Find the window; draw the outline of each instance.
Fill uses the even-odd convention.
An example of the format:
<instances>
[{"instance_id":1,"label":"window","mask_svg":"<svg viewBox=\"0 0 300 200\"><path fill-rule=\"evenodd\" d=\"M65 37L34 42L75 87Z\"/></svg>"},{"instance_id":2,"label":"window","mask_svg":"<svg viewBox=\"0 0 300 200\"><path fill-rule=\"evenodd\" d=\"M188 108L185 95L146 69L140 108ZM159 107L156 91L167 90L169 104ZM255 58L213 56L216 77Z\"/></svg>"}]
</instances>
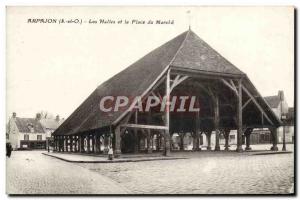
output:
<instances>
[{"instance_id":1,"label":"window","mask_svg":"<svg viewBox=\"0 0 300 200\"><path fill-rule=\"evenodd\" d=\"M37 135L37 140L42 140L42 135Z\"/></svg>"},{"instance_id":2,"label":"window","mask_svg":"<svg viewBox=\"0 0 300 200\"><path fill-rule=\"evenodd\" d=\"M33 124L29 123L28 126L28 128L32 134L34 132L34 128Z\"/></svg>"},{"instance_id":3,"label":"window","mask_svg":"<svg viewBox=\"0 0 300 200\"><path fill-rule=\"evenodd\" d=\"M29 139L29 135L24 135L24 140L28 141Z\"/></svg>"}]
</instances>

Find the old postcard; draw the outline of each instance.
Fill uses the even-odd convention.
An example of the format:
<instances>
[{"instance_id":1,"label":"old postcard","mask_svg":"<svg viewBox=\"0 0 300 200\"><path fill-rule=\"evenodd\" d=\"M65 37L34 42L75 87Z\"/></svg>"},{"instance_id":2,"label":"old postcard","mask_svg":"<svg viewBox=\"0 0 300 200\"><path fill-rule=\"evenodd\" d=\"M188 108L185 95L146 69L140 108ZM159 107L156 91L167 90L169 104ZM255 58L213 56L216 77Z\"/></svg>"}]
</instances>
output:
<instances>
[{"instance_id":1,"label":"old postcard","mask_svg":"<svg viewBox=\"0 0 300 200\"><path fill-rule=\"evenodd\" d=\"M295 195L295 185L294 80L294 8L286 6L224 7L165 7L130 7L78 6L68 7L50 6L36 7L8 6L6 10L6 75L7 79L6 98L6 192L10 195L109 195L189 195L266 194L273 195L282 194Z\"/></svg>"}]
</instances>

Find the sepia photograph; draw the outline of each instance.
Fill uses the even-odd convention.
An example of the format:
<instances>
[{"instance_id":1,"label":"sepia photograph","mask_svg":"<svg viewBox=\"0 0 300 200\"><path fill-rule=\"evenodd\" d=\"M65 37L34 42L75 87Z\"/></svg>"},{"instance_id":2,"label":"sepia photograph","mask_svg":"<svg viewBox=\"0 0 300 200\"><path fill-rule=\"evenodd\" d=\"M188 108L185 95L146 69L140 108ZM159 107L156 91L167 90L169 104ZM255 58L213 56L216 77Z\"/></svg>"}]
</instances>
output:
<instances>
[{"instance_id":1,"label":"sepia photograph","mask_svg":"<svg viewBox=\"0 0 300 200\"><path fill-rule=\"evenodd\" d=\"M296 179L295 76L295 8L291 6L6 6L6 114L5 118L6 132L6 194L10 196L21 195L155 195L296 195Z\"/></svg>"}]
</instances>

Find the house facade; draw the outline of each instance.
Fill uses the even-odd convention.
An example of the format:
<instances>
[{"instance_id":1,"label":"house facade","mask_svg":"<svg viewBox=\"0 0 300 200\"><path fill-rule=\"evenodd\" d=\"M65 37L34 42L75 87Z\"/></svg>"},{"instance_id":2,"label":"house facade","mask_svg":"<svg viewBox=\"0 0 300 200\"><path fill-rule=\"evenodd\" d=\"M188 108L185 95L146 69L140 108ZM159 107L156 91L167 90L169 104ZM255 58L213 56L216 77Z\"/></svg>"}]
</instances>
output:
<instances>
[{"instance_id":1,"label":"house facade","mask_svg":"<svg viewBox=\"0 0 300 200\"><path fill-rule=\"evenodd\" d=\"M42 119L40 114L38 113L35 118L22 118L18 117L14 112L8 123L7 128L7 142L10 142L14 150L23 149L45 149L47 146L47 142L51 139L51 135L57 128L63 120L58 116L54 119Z\"/></svg>"},{"instance_id":2,"label":"house facade","mask_svg":"<svg viewBox=\"0 0 300 200\"><path fill-rule=\"evenodd\" d=\"M279 90L277 95L264 97L264 98L278 118L283 120L284 126L280 126L278 129L278 142L281 143L283 142L283 134L285 131L285 139L286 143L294 143L294 108L292 107L288 107L288 103L287 103L285 98L284 97L284 92ZM263 128L254 129L251 135L251 140L252 144L264 144L271 143L272 138L269 129L262 127ZM282 119L282 116L285 116L285 119Z\"/></svg>"},{"instance_id":3,"label":"house facade","mask_svg":"<svg viewBox=\"0 0 300 200\"><path fill-rule=\"evenodd\" d=\"M64 120L63 117L61 120L59 115L57 115L55 119L49 118L44 118L40 120L40 122L46 134L46 139L50 139L52 134L59 126Z\"/></svg>"},{"instance_id":4,"label":"house facade","mask_svg":"<svg viewBox=\"0 0 300 200\"><path fill-rule=\"evenodd\" d=\"M23 118L17 117L16 113L13 113L13 114L8 123L7 132L7 142L10 142L14 150L21 149L45 149L46 147L46 134L40 122L41 115L37 114L36 118Z\"/></svg>"}]
</instances>

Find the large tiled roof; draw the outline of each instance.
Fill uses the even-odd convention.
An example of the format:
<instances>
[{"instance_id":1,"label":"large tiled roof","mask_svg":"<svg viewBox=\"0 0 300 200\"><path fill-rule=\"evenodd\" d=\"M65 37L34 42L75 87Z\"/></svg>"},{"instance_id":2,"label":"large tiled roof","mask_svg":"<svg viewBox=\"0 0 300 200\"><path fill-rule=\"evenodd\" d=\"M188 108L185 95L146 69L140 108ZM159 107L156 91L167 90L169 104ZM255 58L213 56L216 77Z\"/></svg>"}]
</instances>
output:
<instances>
[{"instance_id":1,"label":"large tiled roof","mask_svg":"<svg viewBox=\"0 0 300 200\"><path fill-rule=\"evenodd\" d=\"M99 108L100 99L105 96L123 96L132 97L144 95L150 87L152 85L159 80L160 76L164 74L169 67L174 67L184 69L189 69L196 70L200 72L212 72L216 74L230 74L240 76L245 76L245 74L233 65L218 53L202 40L193 32L190 30L181 34L152 51L124 70L114 76L96 88L92 93L62 124L54 133L54 135L68 135L105 127L112 125L115 121L120 119L129 106L124 109L117 112L107 113L102 112ZM249 90L255 93L255 96L260 96L255 88L246 77L245 82ZM258 100L271 116L274 114L265 102L262 98ZM277 120L275 114L272 119Z\"/></svg>"}]
</instances>

